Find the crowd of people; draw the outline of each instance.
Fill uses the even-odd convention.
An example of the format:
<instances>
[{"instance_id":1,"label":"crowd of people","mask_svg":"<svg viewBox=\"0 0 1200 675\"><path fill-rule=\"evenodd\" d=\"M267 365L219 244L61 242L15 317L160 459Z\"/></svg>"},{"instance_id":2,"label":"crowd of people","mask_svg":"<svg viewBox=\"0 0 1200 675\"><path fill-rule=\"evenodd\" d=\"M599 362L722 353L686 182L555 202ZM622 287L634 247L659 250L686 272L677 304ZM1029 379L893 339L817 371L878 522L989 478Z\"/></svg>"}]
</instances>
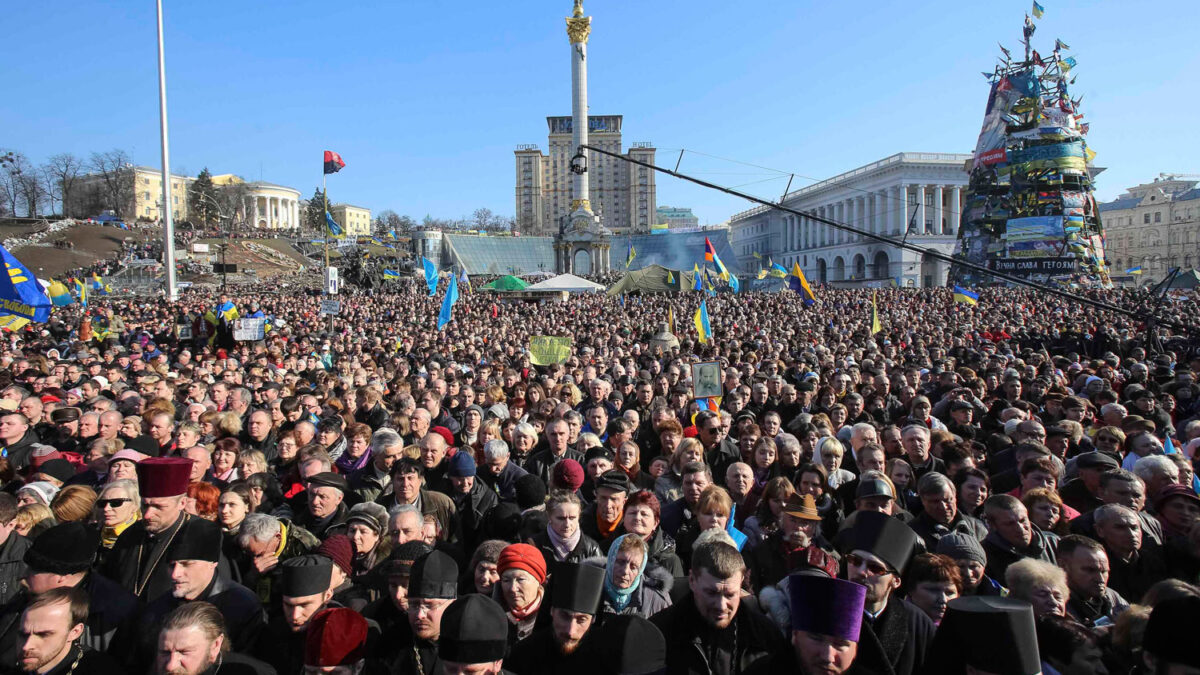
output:
<instances>
[{"instance_id":1,"label":"crowd of people","mask_svg":"<svg viewBox=\"0 0 1200 675\"><path fill-rule=\"evenodd\" d=\"M1193 463L1200 441L1200 350L1192 337L1126 314L1024 290L983 289L976 305L955 303L948 289L819 290L815 306L791 292L706 296L713 334L702 339L690 324L700 293L572 297L564 302L515 302L465 289L444 329L436 329L442 298L404 280L382 293L344 295L333 322L319 312L320 297L267 282L226 295L188 292L178 301L105 298L56 310L50 322L12 333L0 350L0 673L401 673L405 674L918 673L1189 673L1200 667L1189 623L1200 615L1200 505ZM566 361L537 366L531 336L572 337ZM1196 296L1175 294L1155 308L1160 318L1196 326ZM721 396L696 399L692 366L716 363ZM1132 291L1089 290L1089 297L1136 312L1154 303ZM266 318L264 340L234 340L237 316Z\"/></svg>"}]
</instances>

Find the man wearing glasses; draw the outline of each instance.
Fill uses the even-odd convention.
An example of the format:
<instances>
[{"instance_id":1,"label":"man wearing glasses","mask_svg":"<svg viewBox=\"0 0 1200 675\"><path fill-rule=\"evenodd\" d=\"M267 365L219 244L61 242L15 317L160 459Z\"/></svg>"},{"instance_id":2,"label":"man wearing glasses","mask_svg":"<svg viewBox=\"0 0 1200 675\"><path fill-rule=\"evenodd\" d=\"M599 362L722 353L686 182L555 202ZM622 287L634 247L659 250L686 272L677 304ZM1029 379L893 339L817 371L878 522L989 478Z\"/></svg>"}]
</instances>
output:
<instances>
[{"instance_id":1,"label":"man wearing glasses","mask_svg":"<svg viewBox=\"0 0 1200 675\"><path fill-rule=\"evenodd\" d=\"M710 410L704 410L696 415L695 424L698 431L698 437L703 446L705 455L705 463L712 468L715 475L724 475L730 464L740 461L740 455L736 444L729 440L719 414Z\"/></svg>"},{"instance_id":2,"label":"man wearing glasses","mask_svg":"<svg viewBox=\"0 0 1200 675\"><path fill-rule=\"evenodd\" d=\"M856 662L869 672L892 672L903 675L925 672L924 665L935 631L934 623L920 610L901 598L892 596L900 588L904 571L915 552L918 542L918 535L901 521L882 513L864 511L856 514L854 525L839 534L839 547L845 554L847 579L866 587L861 638Z\"/></svg>"}]
</instances>

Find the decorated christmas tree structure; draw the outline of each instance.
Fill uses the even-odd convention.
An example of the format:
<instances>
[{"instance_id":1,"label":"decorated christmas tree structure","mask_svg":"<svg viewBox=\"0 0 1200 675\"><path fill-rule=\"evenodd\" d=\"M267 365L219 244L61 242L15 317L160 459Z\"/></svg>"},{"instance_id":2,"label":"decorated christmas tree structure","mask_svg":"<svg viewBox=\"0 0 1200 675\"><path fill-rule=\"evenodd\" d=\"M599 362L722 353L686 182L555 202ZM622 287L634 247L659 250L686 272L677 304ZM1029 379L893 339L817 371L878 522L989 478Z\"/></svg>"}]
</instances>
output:
<instances>
[{"instance_id":1,"label":"decorated christmas tree structure","mask_svg":"<svg viewBox=\"0 0 1200 675\"><path fill-rule=\"evenodd\" d=\"M1110 283L1104 258L1103 235L1089 168L1095 154L1086 143L1087 127L1077 99L1070 98L1069 87L1075 80L1076 59L1065 55L1070 47L1057 39L1052 52L1044 57L1030 46L1036 24L1026 15L1024 31L1024 60L1014 60L1010 51L1001 46L1003 56L993 72L984 74L992 84L983 124L969 170L971 179L962 208L960 234L955 256L997 271L1041 282L1078 287L1106 286ZM954 265L949 284L971 286L996 283L994 276Z\"/></svg>"}]
</instances>

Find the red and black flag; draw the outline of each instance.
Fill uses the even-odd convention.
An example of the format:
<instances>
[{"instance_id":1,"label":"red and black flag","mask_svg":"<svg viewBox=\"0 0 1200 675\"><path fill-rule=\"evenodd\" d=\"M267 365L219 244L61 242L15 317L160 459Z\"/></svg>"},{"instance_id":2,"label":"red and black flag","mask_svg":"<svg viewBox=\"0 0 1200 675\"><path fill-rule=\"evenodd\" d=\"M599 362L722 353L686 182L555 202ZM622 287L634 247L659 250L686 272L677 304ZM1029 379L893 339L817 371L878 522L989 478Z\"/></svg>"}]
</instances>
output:
<instances>
[{"instance_id":1,"label":"red and black flag","mask_svg":"<svg viewBox=\"0 0 1200 675\"><path fill-rule=\"evenodd\" d=\"M339 171L346 165L338 153L326 150L324 153L324 174L331 174Z\"/></svg>"}]
</instances>

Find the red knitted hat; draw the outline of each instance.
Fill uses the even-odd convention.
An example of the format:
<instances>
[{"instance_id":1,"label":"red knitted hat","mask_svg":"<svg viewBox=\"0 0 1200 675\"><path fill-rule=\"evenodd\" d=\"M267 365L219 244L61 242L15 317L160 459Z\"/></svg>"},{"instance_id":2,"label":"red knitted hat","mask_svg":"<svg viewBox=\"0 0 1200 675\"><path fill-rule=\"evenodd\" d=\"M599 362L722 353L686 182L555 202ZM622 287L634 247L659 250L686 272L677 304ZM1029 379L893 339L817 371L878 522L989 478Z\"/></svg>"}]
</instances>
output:
<instances>
[{"instance_id":1,"label":"red knitted hat","mask_svg":"<svg viewBox=\"0 0 1200 675\"><path fill-rule=\"evenodd\" d=\"M453 433L447 428L443 426L435 426L430 429L431 433L435 433L443 437L448 447L454 447L455 445Z\"/></svg>"},{"instance_id":2,"label":"red knitted hat","mask_svg":"<svg viewBox=\"0 0 1200 675\"><path fill-rule=\"evenodd\" d=\"M502 575L507 569L518 569L526 571L535 577L540 585L545 583L547 571L545 558L538 549L528 544L519 543L507 546L501 551L497 564L497 572Z\"/></svg>"},{"instance_id":3,"label":"red knitted hat","mask_svg":"<svg viewBox=\"0 0 1200 675\"><path fill-rule=\"evenodd\" d=\"M321 611L312 618L308 628L305 643L304 664L308 666L323 667L352 666L364 659L368 628L368 624L361 614L348 608L333 608Z\"/></svg>"},{"instance_id":4,"label":"red knitted hat","mask_svg":"<svg viewBox=\"0 0 1200 675\"><path fill-rule=\"evenodd\" d=\"M347 575L352 574L353 564L353 545L349 537L343 534L335 534L327 537L313 553L327 557Z\"/></svg>"},{"instance_id":5,"label":"red knitted hat","mask_svg":"<svg viewBox=\"0 0 1200 675\"><path fill-rule=\"evenodd\" d=\"M555 464L552 470L552 480L557 487L574 491L579 489L583 484L585 477L584 471L581 465L576 460L570 459L564 459Z\"/></svg>"}]
</instances>

